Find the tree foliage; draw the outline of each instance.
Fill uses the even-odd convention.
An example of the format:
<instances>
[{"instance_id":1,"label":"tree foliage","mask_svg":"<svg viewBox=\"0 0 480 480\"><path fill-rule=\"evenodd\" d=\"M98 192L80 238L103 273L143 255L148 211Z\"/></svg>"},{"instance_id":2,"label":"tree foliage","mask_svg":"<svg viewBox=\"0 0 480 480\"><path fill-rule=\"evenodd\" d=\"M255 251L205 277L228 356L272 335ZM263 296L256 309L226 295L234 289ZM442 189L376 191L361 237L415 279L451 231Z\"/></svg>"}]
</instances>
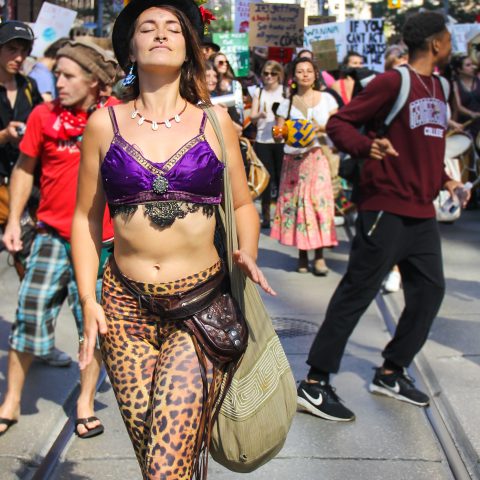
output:
<instances>
[{"instance_id":1,"label":"tree foliage","mask_svg":"<svg viewBox=\"0 0 480 480\"><path fill-rule=\"evenodd\" d=\"M443 2L431 0L425 0L421 7L414 7L407 9L393 10L395 9L388 9L386 0L372 4L372 16L375 17L385 18L388 23L393 26L394 30L397 35L401 32L404 24L408 16L418 12L422 9L442 12L443 14L445 11ZM480 12L477 4L477 0L456 0L448 2L447 0L448 10L448 14L459 23L471 23L475 22L476 16Z\"/></svg>"}]
</instances>

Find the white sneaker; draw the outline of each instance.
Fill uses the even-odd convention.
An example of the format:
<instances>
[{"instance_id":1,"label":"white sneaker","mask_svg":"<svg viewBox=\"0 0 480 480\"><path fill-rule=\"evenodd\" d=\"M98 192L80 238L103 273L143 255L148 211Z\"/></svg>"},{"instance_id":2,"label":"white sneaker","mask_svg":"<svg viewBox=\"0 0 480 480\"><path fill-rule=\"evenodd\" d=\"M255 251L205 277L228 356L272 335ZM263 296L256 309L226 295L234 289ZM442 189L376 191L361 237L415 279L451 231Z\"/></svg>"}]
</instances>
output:
<instances>
[{"instance_id":1,"label":"white sneaker","mask_svg":"<svg viewBox=\"0 0 480 480\"><path fill-rule=\"evenodd\" d=\"M384 290L389 293L398 292L400 289L401 280L401 276L399 272L395 270L392 270L388 275L384 284Z\"/></svg>"}]
</instances>

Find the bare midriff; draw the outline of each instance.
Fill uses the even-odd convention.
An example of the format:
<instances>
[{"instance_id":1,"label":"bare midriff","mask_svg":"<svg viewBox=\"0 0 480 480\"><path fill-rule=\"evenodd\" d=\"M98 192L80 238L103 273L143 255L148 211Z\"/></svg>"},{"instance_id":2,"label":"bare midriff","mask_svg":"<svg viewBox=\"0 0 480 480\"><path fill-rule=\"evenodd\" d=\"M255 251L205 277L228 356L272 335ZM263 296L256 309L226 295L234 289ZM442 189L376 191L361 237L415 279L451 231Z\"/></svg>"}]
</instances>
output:
<instances>
[{"instance_id":1,"label":"bare midriff","mask_svg":"<svg viewBox=\"0 0 480 480\"><path fill-rule=\"evenodd\" d=\"M169 282L189 276L206 269L212 265L218 260L219 256L214 244L214 236L216 221L214 216L208 218L200 211L188 214L185 218L178 218L171 226L164 228L156 227L144 214L142 206L125 222L120 216L113 218L115 237L115 260L122 273L133 280L145 283L162 283Z\"/></svg>"}]
</instances>

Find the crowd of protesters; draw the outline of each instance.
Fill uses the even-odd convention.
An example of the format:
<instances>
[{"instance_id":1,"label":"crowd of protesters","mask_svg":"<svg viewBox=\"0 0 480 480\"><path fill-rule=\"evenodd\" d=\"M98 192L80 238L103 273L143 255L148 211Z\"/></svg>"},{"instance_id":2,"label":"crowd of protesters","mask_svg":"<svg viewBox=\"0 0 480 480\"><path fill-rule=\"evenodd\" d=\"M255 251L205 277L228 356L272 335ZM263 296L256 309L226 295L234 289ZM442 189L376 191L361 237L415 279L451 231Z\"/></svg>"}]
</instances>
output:
<instances>
[{"instance_id":1,"label":"crowd of protesters","mask_svg":"<svg viewBox=\"0 0 480 480\"><path fill-rule=\"evenodd\" d=\"M82 306L75 281L70 248L71 226L74 210L82 137L89 117L96 109L121 103L123 93L117 82L123 75L111 54L89 41L63 39L48 48L25 76L21 67L31 50L34 39L29 27L19 22L0 23L0 221L4 247L18 260L21 279L17 312L10 339L7 392L0 406L0 436L19 420L21 394L31 362L37 357L53 365L68 365L72 359L54 348L54 325L62 302L67 299L77 322L79 337L83 341ZM225 107L238 138L248 136L271 178L260 199L261 227L281 243L298 249L297 272L324 276L329 273L323 250L338 245L334 217L345 213L342 203L351 185L338 177L346 154L381 159L411 154L393 146L389 139L369 140L355 128L374 120L378 111L386 113L394 101L399 77L393 72L376 78L370 89L359 80L379 74L364 67L364 59L359 52L348 52L337 71L322 71L310 50L300 50L288 65L257 56L251 63L257 67L247 77L237 78L225 53L207 36L202 45L207 87L212 103ZM424 205L420 218L411 201L394 205L396 196L408 195L393 188L382 198L372 193L398 176L397 188L403 177L393 166L387 179L373 167L368 167L374 181L356 178L366 195L359 200L358 232L349 270L332 298L325 323L316 339L309 357L310 374L300 385L302 404L310 413L332 420L353 420L354 413L342 405L329 382L329 374L337 372L347 338L390 270L398 263L387 291L398 290L402 273L406 289L424 292L423 321L414 326L413 319L421 302L417 297L401 320L403 338L395 338L384 352L385 364L377 370L371 390L422 406L429 404L426 395L416 389L404 370L424 343L444 292L438 237L432 220L433 205ZM442 113L446 102L453 116L449 126L472 137L472 162L478 161L480 126L480 93L479 60L466 52L454 55L448 66L450 40L442 17L425 15L407 29L403 43L388 46L385 57L385 71L406 63L417 100L433 97ZM96 348L93 362L81 373L81 391L77 406L76 434L84 439L102 433L103 427L93 410L93 397L101 360ZM413 248L400 252L388 244L394 230L409 242L422 237L434 254L425 274L434 279L428 286L414 272L420 253ZM425 178L415 180L428 199L441 187L452 191L461 185L437 169L443 160L437 139L427 138L432 160L430 167L438 184L433 187ZM109 212L104 212L101 259L105 260L110 252L113 233ZM289 127L308 131L313 140L306 144L286 142ZM435 71L448 75L453 94L445 100ZM392 127L392 140L410 138L398 124ZM378 253L369 251L369 240L377 231ZM29 240L25 234L26 215L35 232ZM323 396L323 408L311 400ZM478 175L474 163L468 165L472 175ZM399 386L401 393L392 394L391 385ZM311 267L308 256L310 250L315 251ZM406 217L416 219L407 225L401 221ZM100 288L102 272L100 268L96 286ZM338 317L344 320L339 334ZM469 204L476 208L476 194ZM412 149L422 142L416 137ZM287 123L294 120L302 127ZM404 338L411 338L407 347Z\"/></svg>"}]
</instances>

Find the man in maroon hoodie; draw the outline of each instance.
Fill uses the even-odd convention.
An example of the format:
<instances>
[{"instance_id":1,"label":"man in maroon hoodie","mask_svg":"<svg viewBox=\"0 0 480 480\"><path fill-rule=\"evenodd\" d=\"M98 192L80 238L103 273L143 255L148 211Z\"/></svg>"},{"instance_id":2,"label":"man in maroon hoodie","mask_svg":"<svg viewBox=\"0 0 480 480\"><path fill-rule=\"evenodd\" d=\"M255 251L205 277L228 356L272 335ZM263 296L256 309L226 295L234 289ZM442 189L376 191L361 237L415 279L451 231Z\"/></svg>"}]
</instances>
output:
<instances>
[{"instance_id":1,"label":"man in maroon hoodie","mask_svg":"<svg viewBox=\"0 0 480 480\"><path fill-rule=\"evenodd\" d=\"M326 130L337 147L355 157L366 158L361 174L359 189L358 218L347 271L332 297L323 323L312 345L307 362L311 367L307 379L301 382L298 391L298 405L312 414L329 420L348 421L355 419L354 413L344 406L329 383L329 375L338 371L347 341L360 318L376 295L386 274L397 263L402 275L406 306L399 320L395 335L383 351L384 364L378 368L369 389L373 393L378 393L420 406L427 406L430 398L416 387L405 371L426 340L429 330L443 298L445 288L439 235L432 202L442 187L451 192L462 184L450 179L444 171L445 133L447 125L447 105L439 78L432 72L448 62L451 49L451 38L442 15L430 11L410 16L403 29L404 41L409 48L411 88L407 102L381 139L374 136L390 111L398 95L401 83L399 71L390 71L378 76L351 103L330 119ZM359 126L366 126L367 136L359 132Z\"/></svg>"}]
</instances>

